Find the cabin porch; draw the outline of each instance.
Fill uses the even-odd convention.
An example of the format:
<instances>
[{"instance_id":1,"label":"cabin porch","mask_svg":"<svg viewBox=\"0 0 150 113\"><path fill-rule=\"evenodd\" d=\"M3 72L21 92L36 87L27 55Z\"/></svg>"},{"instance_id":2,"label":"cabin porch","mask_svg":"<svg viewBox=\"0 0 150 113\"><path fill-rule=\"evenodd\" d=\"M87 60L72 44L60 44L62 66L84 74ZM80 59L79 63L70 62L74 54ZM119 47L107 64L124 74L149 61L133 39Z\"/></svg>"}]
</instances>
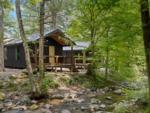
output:
<instances>
[{"instance_id":1,"label":"cabin porch","mask_svg":"<svg viewBox=\"0 0 150 113\"><path fill-rule=\"evenodd\" d=\"M63 71L63 69L69 69L67 70L72 71L80 69L86 69L89 63L85 56L79 56L81 57L73 56L59 56L61 55L47 56L45 55L44 57L44 61L45 69L51 71ZM32 57L31 59L33 68L38 68L38 64L38 58ZM33 60L34 59L34 62L35 60L36 59L37 59L36 63L35 61L34 63Z\"/></svg>"}]
</instances>

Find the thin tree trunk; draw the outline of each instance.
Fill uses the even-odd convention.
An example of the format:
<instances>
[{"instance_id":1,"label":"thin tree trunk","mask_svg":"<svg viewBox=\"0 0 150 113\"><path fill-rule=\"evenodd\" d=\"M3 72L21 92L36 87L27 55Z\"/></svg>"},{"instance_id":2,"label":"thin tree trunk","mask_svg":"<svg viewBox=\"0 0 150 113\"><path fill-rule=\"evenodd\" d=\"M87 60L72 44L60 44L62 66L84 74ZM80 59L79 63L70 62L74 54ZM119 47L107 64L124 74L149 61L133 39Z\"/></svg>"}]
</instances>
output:
<instances>
[{"instance_id":1,"label":"thin tree trunk","mask_svg":"<svg viewBox=\"0 0 150 113\"><path fill-rule=\"evenodd\" d=\"M149 4L148 0L141 0L140 5L141 3L141 17L142 21L143 35L144 42L145 52L146 57L147 71L148 76L149 90L149 113L150 111L150 17L149 12L150 14L149 9Z\"/></svg>"},{"instance_id":2,"label":"thin tree trunk","mask_svg":"<svg viewBox=\"0 0 150 113\"><path fill-rule=\"evenodd\" d=\"M34 82L33 73L31 64L30 57L29 49L27 39L25 35L23 24L22 19L20 7L20 0L16 0L16 11L18 23L20 32L20 35L22 39L23 43L23 45L25 53L26 67L27 67L28 75L32 91L32 93L36 93L36 86Z\"/></svg>"},{"instance_id":3,"label":"thin tree trunk","mask_svg":"<svg viewBox=\"0 0 150 113\"><path fill-rule=\"evenodd\" d=\"M107 44L106 51L106 55L105 68L105 78L107 81L108 77L108 73L109 59L109 30L108 28L106 36L107 40L106 38Z\"/></svg>"},{"instance_id":4,"label":"thin tree trunk","mask_svg":"<svg viewBox=\"0 0 150 113\"><path fill-rule=\"evenodd\" d=\"M109 47L108 46L110 45L107 45L106 50L106 57L105 70L105 78L107 81L108 77L108 72L109 60Z\"/></svg>"},{"instance_id":5,"label":"thin tree trunk","mask_svg":"<svg viewBox=\"0 0 150 113\"><path fill-rule=\"evenodd\" d=\"M0 5L0 72L3 71L4 71L4 47L3 43L4 33L4 28L3 24L4 12L2 2Z\"/></svg>"},{"instance_id":6,"label":"thin tree trunk","mask_svg":"<svg viewBox=\"0 0 150 113\"><path fill-rule=\"evenodd\" d=\"M44 10L45 0L43 0L40 4L40 23L39 21L40 25L40 33L39 48L39 71L41 80L43 77L44 79Z\"/></svg>"}]
</instances>

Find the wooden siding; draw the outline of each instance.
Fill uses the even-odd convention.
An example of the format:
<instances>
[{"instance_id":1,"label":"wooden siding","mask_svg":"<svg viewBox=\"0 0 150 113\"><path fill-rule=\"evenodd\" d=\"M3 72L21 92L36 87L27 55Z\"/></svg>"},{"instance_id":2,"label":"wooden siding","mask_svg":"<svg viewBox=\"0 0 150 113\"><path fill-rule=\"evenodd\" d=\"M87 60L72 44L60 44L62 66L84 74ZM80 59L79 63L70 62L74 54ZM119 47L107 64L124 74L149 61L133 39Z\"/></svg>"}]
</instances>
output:
<instances>
[{"instance_id":1,"label":"wooden siding","mask_svg":"<svg viewBox=\"0 0 150 113\"><path fill-rule=\"evenodd\" d=\"M6 58L5 59L5 67L12 68L25 68L26 66L25 59L25 55L24 51L23 44L17 44L13 45L6 45L5 48L7 49L5 55L8 57ZM63 46L54 40L50 38L45 38L44 53L45 59L44 57L44 62L47 63L49 62L49 46L55 46L55 55L62 56ZM38 42L37 44L33 44L31 43L29 44L31 51L32 52L38 51L37 50L38 46ZM35 58L33 57L36 57L32 55L34 54L30 54L31 56L31 62L34 63L35 63ZM17 47L19 51L19 59L16 59L16 51ZM37 61L38 63L38 59L37 57ZM36 48L34 47L36 46ZM38 55L37 56L38 58Z\"/></svg>"},{"instance_id":2,"label":"wooden siding","mask_svg":"<svg viewBox=\"0 0 150 113\"><path fill-rule=\"evenodd\" d=\"M19 44L15 45L5 46L7 53L5 53L5 56L7 56L7 58L5 58L5 67L18 68L25 68L26 66L25 60L25 56L23 46L22 44ZM19 52L18 54L19 56L17 60L16 56L16 51L18 47L18 52Z\"/></svg>"}]
</instances>

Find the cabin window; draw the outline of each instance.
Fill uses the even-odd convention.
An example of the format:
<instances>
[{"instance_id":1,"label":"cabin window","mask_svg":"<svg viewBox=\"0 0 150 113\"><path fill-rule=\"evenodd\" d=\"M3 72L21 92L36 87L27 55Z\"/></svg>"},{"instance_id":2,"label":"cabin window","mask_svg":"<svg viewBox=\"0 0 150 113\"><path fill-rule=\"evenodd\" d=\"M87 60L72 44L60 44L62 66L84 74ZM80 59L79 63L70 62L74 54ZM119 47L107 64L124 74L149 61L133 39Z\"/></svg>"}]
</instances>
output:
<instances>
[{"instance_id":1,"label":"cabin window","mask_svg":"<svg viewBox=\"0 0 150 113\"><path fill-rule=\"evenodd\" d=\"M5 46L4 51L4 59L7 60L7 48Z\"/></svg>"},{"instance_id":2,"label":"cabin window","mask_svg":"<svg viewBox=\"0 0 150 113\"><path fill-rule=\"evenodd\" d=\"M20 51L19 47L16 47L16 57L15 55L17 61L18 60L20 59Z\"/></svg>"}]
</instances>

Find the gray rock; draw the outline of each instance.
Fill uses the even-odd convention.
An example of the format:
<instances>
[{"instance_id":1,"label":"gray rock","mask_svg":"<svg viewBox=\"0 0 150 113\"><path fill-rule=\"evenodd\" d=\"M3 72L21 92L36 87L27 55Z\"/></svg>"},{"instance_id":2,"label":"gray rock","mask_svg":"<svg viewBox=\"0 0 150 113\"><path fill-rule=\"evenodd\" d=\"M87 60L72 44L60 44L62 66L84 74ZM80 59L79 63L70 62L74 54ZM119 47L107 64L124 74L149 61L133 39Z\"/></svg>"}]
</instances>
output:
<instances>
[{"instance_id":1,"label":"gray rock","mask_svg":"<svg viewBox=\"0 0 150 113\"><path fill-rule=\"evenodd\" d=\"M54 105L46 104L43 106L43 108L48 109L52 108L53 106Z\"/></svg>"},{"instance_id":2,"label":"gray rock","mask_svg":"<svg viewBox=\"0 0 150 113\"><path fill-rule=\"evenodd\" d=\"M77 95L75 94L71 94L67 97L71 99L77 98Z\"/></svg>"},{"instance_id":3,"label":"gray rock","mask_svg":"<svg viewBox=\"0 0 150 113\"><path fill-rule=\"evenodd\" d=\"M64 99L66 97L64 95L60 94L56 94L51 97L53 99Z\"/></svg>"},{"instance_id":4,"label":"gray rock","mask_svg":"<svg viewBox=\"0 0 150 113\"><path fill-rule=\"evenodd\" d=\"M109 87L105 87L103 90L103 91L108 92L110 91Z\"/></svg>"},{"instance_id":5,"label":"gray rock","mask_svg":"<svg viewBox=\"0 0 150 113\"><path fill-rule=\"evenodd\" d=\"M14 110L6 112L7 113L25 113L22 111L17 110Z\"/></svg>"},{"instance_id":6,"label":"gray rock","mask_svg":"<svg viewBox=\"0 0 150 113\"><path fill-rule=\"evenodd\" d=\"M97 112L93 112L96 113L105 113L102 111L95 111Z\"/></svg>"},{"instance_id":7,"label":"gray rock","mask_svg":"<svg viewBox=\"0 0 150 113\"><path fill-rule=\"evenodd\" d=\"M31 104L31 99L28 97L25 97L21 98L18 104L24 105L25 104Z\"/></svg>"},{"instance_id":8,"label":"gray rock","mask_svg":"<svg viewBox=\"0 0 150 113\"><path fill-rule=\"evenodd\" d=\"M122 94L122 90L120 89L118 89L114 91L114 94L121 95Z\"/></svg>"},{"instance_id":9,"label":"gray rock","mask_svg":"<svg viewBox=\"0 0 150 113\"><path fill-rule=\"evenodd\" d=\"M95 104L91 104L90 106L89 104L89 108L91 112L100 110L100 109L99 105Z\"/></svg>"},{"instance_id":10,"label":"gray rock","mask_svg":"<svg viewBox=\"0 0 150 113\"><path fill-rule=\"evenodd\" d=\"M13 105L13 103L12 102L8 102L3 104L5 105L3 106L9 107Z\"/></svg>"},{"instance_id":11,"label":"gray rock","mask_svg":"<svg viewBox=\"0 0 150 113\"><path fill-rule=\"evenodd\" d=\"M99 107L104 109L105 107L106 109L106 105L105 104L101 104Z\"/></svg>"},{"instance_id":12,"label":"gray rock","mask_svg":"<svg viewBox=\"0 0 150 113\"><path fill-rule=\"evenodd\" d=\"M36 104L39 103L35 100L32 100L31 102L32 104Z\"/></svg>"},{"instance_id":13,"label":"gray rock","mask_svg":"<svg viewBox=\"0 0 150 113\"><path fill-rule=\"evenodd\" d=\"M113 112L109 112L101 111L97 111L92 113L111 113Z\"/></svg>"},{"instance_id":14,"label":"gray rock","mask_svg":"<svg viewBox=\"0 0 150 113\"><path fill-rule=\"evenodd\" d=\"M81 110L83 111L88 110L88 107L86 106L81 106Z\"/></svg>"},{"instance_id":15,"label":"gray rock","mask_svg":"<svg viewBox=\"0 0 150 113\"><path fill-rule=\"evenodd\" d=\"M61 112L59 113L71 113L68 109L65 109L61 110Z\"/></svg>"},{"instance_id":16,"label":"gray rock","mask_svg":"<svg viewBox=\"0 0 150 113\"><path fill-rule=\"evenodd\" d=\"M83 99L75 99L75 102L80 103L82 103L86 101Z\"/></svg>"},{"instance_id":17,"label":"gray rock","mask_svg":"<svg viewBox=\"0 0 150 113\"><path fill-rule=\"evenodd\" d=\"M39 113L52 113L52 111L45 109L40 109L39 111L38 109ZM36 112L37 113L37 110Z\"/></svg>"},{"instance_id":18,"label":"gray rock","mask_svg":"<svg viewBox=\"0 0 150 113\"><path fill-rule=\"evenodd\" d=\"M108 100L112 100L112 97L109 96L105 98Z\"/></svg>"},{"instance_id":19,"label":"gray rock","mask_svg":"<svg viewBox=\"0 0 150 113\"><path fill-rule=\"evenodd\" d=\"M101 101L95 98L92 98L91 100L91 104L97 104L101 103Z\"/></svg>"}]
</instances>

